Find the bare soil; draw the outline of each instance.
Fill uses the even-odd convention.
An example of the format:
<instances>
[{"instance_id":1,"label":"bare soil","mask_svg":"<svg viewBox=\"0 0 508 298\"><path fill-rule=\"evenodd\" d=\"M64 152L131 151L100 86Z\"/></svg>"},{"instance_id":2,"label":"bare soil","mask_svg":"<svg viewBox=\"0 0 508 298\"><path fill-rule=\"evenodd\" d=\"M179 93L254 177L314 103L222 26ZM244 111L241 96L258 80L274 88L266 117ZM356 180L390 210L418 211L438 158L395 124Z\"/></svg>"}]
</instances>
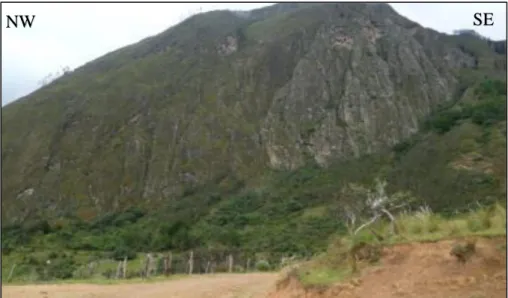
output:
<instances>
[{"instance_id":1,"label":"bare soil","mask_svg":"<svg viewBox=\"0 0 508 298\"><path fill-rule=\"evenodd\" d=\"M2 286L2 296L6 298L123 298L218 298L264 298L272 288L273 283L276 278L276 274L270 273L256 273L254 274L219 274L213 275L185 277L181 279L170 280L162 282L157 282L133 284L97 285L89 284L69 284L47 285L38 285Z\"/></svg>"},{"instance_id":2,"label":"bare soil","mask_svg":"<svg viewBox=\"0 0 508 298\"><path fill-rule=\"evenodd\" d=\"M270 294L270 298L375 298L402 297L437 298L505 298L507 289L506 280L506 245L506 237L495 239L478 239L476 253L466 264L460 264L454 257L449 254L454 241L442 241L435 243L413 243L384 248L383 254L380 265L363 270L358 277L329 287L303 287L294 275L280 281L276 290Z\"/></svg>"}]
</instances>

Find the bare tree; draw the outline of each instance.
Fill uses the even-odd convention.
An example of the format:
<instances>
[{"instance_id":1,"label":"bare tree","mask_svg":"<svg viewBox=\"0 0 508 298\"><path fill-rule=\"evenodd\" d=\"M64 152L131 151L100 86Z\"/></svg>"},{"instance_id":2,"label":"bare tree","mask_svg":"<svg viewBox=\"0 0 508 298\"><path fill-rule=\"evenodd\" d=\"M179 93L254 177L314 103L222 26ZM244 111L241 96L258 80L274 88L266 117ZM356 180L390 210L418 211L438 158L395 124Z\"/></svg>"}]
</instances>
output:
<instances>
[{"instance_id":1,"label":"bare tree","mask_svg":"<svg viewBox=\"0 0 508 298\"><path fill-rule=\"evenodd\" d=\"M370 189L356 184L350 184L341 191L340 202L341 206L340 211L340 215L345 222L350 235L355 235L362 230L368 227L384 216L390 220L391 232L395 234L398 232L396 224L396 219L393 214L395 211L405 207L412 201L408 193L399 192L389 196L385 190L387 182L376 178L374 188Z\"/></svg>"},{"instance_id":2,"label":"bare tree","mask_svg":"<svg viewBox=\"0 0 508 298\"><path fill-rule=\"evenodd\" d=\"M53 73L50 73L38 82L40 86L44 86L47 85L57 79L70 73L71 73L71 70L69 66L62 66L60 70Z\"/></svg>"},{"instance_id":3,"label":"bare tree","mask_svg":"<svg viewBox=\"0 0 508 298\"><path fill-rule=\"evenodd\" d=\"M365 243L355 243L355 236L364 229L369 227L381 218L384 217L388 218L390 222L390 232L394 234L398 233L396 222L395 211L405 207L412 201L408 193L399 192L389 196L386 192L386 182L376 178L374 188L368 188L355 184L348 184L342 191L340 195L340 201L339 216L345 222L349 235L353 241L353 243L349 251L349 257L351 262L352 272L356 271L356 251L362 247ZM371 231L378 239L382 239L382 236L378 234L371 229Z\"/></svg>"}]
</instances>

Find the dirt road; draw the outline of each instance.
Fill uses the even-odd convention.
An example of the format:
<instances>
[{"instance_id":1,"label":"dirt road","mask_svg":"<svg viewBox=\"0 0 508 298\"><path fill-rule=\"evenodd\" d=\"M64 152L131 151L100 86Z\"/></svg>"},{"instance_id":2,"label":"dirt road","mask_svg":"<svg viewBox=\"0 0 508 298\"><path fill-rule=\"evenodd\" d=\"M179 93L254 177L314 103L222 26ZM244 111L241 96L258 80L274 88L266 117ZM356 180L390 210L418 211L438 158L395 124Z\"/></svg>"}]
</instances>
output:
<instances>
[{"instance_id":1,"label":"dirt road","mask_svg":"<svg viewBox=\"0 0 508 298\"><path fill-rule=\"evenodd\" d=\"M3 297L8 298L125 298L264 298L271 289L277 276L276 274L266 273L256 273L254 274L223 274L187 277L180 279L159 282L135 284L125 284L103 285L81 284L41 285L2 286Z\"/></svg>"}]
</instances>

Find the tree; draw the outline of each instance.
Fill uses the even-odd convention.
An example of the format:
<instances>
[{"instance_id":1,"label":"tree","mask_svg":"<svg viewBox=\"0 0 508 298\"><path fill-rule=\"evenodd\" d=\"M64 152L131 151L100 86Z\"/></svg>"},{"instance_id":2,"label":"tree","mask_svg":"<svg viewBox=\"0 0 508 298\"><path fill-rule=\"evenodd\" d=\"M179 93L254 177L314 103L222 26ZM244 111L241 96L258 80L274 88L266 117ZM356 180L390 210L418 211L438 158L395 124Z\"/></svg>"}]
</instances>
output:
<instances>
[{"instance_id":1,"label":"tree","mask_svg":"<svg viewBox=\"0 0 508 298\"><path fill-rule=\"evenodd\" d=\"M408 193L400 192L394 194L390 196L386 193L386 188L387 182L376 178L374 187L369 189L363 186L351 183L342 189L339 202L339 218L344 221L348 231L349 236L353 242L349 250L349 256L353 272L356 272L356 250L364 246L366 243L356 243L355 239L357 234L362 230L370 226L383 216L389 219L391 226L391 233L394 234L398 233L394 212L406 206L411 202L411 198ZM378 238L380 237L375 232L371 230Z\"/></svg>"},{"instance_id":2,"label":"tree","mask_svg":"<svg viewBox=\"0 0 508 298\"><path fill-rule=\"evenodd\" d=\"M45 86L49 84L57 79L70 73L71 73L71 70L69 66L62 66L60 70L55 72L56 73L51 73L47 75L42 79L38 82L40 86Z\"/></svg>"},{"instance_id":3,"label":"tree","mask_svg":"<svg viewBox=\"0 0 508 298\"><path fill-rule=\"evenodd\" d=\"M396 220L393 212L406 206L412 201L408 193L400 192L394 194L390 196L386 194L386 188L387 182L376 178L374 187L370 189L353 183L349 184L342 190L340 198L341 209L340 216L345 223L350 235L355 235L362 230L373 224L379 219L384 216L390 220L391 224L391 232L396 233L397 231L395 223Z\"/></svg>"}]
</instances>

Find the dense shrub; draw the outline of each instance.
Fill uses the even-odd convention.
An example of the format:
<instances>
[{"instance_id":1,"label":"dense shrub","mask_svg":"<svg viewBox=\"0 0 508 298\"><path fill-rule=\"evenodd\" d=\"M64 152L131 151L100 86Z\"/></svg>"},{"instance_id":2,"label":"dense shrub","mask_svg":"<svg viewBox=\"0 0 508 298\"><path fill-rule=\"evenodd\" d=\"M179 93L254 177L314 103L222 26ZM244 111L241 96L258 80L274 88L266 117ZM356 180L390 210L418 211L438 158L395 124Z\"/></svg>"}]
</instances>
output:
<instances>
[{"instance_id":1,"label":"dense shrub","mask_svg":"<svg viewBox=\"0 0 508 298\"><path fill-rule=\"evenodd\" d=\"M499 80L492 80L488 79L490 80L485 80L481 82L477 88L475 90L475 94L479 95L481 100L483 95L484 96L489 96L506 95L507 90L506 89L506 83Z\"/></svg>"},{"instance_id":2,"label":"dense shrub","mask_svg":"<svg viewBox=\"0 0 508 298\"><path fill-rule=\"evenodd\" d=\"M453 109L441 111L429 117L429 119L425 122L424 127L431 130L435 131L439 133L443 133L447 132L457 124L459 120L463 119L464 116L461 110Z\"/></svg>"},{"instance_id":3,"label":"dense shrub","mask_svg":"<svg viewBox=\"0 0 508 298\"><path fill-rule=\"evenodd\" d=\"M23 228L25 233L29 234L33 234L40 233L47 234L51 232L51 228L47 220L34 220L33 221L29 221L24 224Z\"/></svg>"},{"instance_id":4,"label":"dense shrub","mask_svg":"<svg viewBox=\"0 0 508 298\"><path fill-rule=\"evenodd\" d=\"M450 130L455 126L460 123L460 120L471 119L476 125L487 126L500 121L506 120L506 84L498 80L483 80L474 91L478 100L475 102L456 107L451 107L440 109L430 115L424 123L424 129L434 131L440 133L444 133ZM399 151L405 148L399 146Z\"/></svg>"},{"instance_id":5,"label":"dense shrub","mask_svg":"<svg viewBox=\"0 0 508 298\"><path fill-rule=\"evenodd\" d=\"M488 126L500 121L506 120L506 99L500 99L492 99L481 102L472 108L472 121L476 124L481 125Z\"/></svg>"},{"instance_id":6,"label":"dense shrub","mask_svg":"<svg viewBox=\"0 0 508 298\"><path fill-rule=\"evenodd\" d=\"M270 270L271 268L271 267L268 261L264 260L260 260L256 262L255 266L256 270L265 272Z\"/></svg>"},{"instance_id":7,"label":"dense shrub","mask_svg":"<svg viewBox=\"0 0 508 298\"><path fill-rule=\"evenodd\" d=\"M64 279L68 279L73 277L73 273L77 268L75 260L71 257L67 257L63 258L60 258L47 261L39 261L33 258L29 260L28 264L35 265L35 269L38 275L40 280Z\"/></svg>"},{"instance_id":8,"label":"dense shrub","mask_svg":"<svg viewBox=\"0 0 508 298\"><path fill-rule=\"evenodd\" d=\"M111 254L111 258L117 260L123 260L126 256L128 260L135 259L136 257L136 251L126 246L118 246Z\"/></svg>"}]
</instances>

